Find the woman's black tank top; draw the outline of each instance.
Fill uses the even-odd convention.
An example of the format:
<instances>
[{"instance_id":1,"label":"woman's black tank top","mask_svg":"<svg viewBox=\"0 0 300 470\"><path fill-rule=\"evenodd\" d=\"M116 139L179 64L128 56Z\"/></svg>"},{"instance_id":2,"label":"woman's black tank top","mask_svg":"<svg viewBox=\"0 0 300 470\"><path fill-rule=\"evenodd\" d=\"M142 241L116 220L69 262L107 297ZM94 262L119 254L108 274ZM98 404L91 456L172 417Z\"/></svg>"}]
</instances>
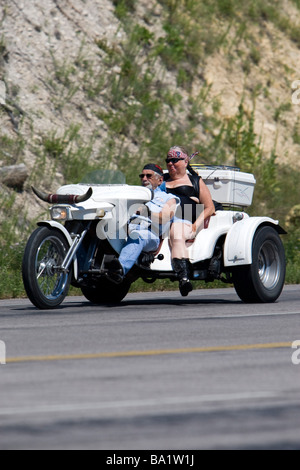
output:
<instances>
[{"instance_id":1,"label":"woman's black tank top","mask_svg":"<svg viewBox=\"0 0 300 470\"><path fill-rule=\"evenodd\" d=\"M196 187L200 188L200 181L200 177L197 177L198 181L195 181L194 177L189 176L190 179L193 186L184 185L176 188L166 188L167 194L173 194L180 198L180 207L176 215L178 218L189 221L193 223L198 219L197 209L198 203L192 199L192 197L199 198L200 189L197 191ZM166 182L169 180L167 178Z\"/></svg>"}]
</instances>

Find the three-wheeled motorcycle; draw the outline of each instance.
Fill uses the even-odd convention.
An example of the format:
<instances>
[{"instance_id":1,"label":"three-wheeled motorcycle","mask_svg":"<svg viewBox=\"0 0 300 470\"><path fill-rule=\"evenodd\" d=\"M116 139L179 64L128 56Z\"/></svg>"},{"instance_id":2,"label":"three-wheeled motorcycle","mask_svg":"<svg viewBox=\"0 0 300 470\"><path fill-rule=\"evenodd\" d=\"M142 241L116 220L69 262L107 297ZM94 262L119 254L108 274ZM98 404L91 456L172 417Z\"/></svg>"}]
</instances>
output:
<instances>
[{"instance_id":1,"label":"three-wheeled motorcycle","mask_svg":"<svg viewBox=\"0 0 300 470\"><path fill-rule=\"evenodd\" d=\"M67 295L71 284L81 289L84 296L94 304L113 304L121 302L126 296L132 283L141 278L149 284L159 279L177 280L177 275L173 272L168 238L162 240L159 252L143 254L134 268L119 286L108 280L106 266L111 257L118 256L127 239L128 233L128 222L136 213L138 208L152 199L152 193L148 188L118 184L111 184L107 180L104 184L76 184L61 187L55 195L47 194L33 188L36 195L51 205L51 220L41 221L27 243L23 261L23 279L27 294L32 303L40 309L53 309L59 307ZM284 287L286 269L285 252L280 236L286 233L277 220L267 217L249 217L245 210L251 205L256 182L254 176L226 166L193 165L193 171L202 177L210 190L214 201L218 202L216 214L206 221L205 228L198 235L189 249L193 280L211 282L218 280L233 284L240 299L246 303L271 303L278 299Z\"/></svg>"}]
</instances>

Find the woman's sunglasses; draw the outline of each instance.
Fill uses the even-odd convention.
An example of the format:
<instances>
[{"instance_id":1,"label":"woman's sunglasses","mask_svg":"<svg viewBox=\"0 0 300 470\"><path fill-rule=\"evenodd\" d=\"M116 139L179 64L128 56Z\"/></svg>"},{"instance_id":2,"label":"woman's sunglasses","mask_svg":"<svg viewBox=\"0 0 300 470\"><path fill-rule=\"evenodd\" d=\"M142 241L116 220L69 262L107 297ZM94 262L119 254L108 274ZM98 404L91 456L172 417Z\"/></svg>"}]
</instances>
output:
<instances>
[{"instance_id":1,"label":"woman's sunglasses","mask_svg":"<svg viewBox=\"0 0 300 470\"><path fill-rule=\"evenodd\" d=\"M176 164L181 161L184 161L184 159L180 158L168 158L167 160L166 158L166 163L169 164Z\"/></svg>"}]
</instances>

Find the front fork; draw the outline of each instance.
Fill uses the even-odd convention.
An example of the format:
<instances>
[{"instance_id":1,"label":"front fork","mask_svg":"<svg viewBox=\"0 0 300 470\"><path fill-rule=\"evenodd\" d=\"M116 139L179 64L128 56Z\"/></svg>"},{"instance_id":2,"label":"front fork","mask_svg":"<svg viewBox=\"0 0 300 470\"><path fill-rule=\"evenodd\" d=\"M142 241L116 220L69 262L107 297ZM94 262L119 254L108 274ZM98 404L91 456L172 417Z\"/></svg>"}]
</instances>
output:
<instances>
[{"instance_id":1,"label":"front fork","mask_svg":"<svg viewBox=\"0 0 300 470\"><path fill-rule=\"evenodd\" d=\"M85 230L80 234L76 234L72 244L70 247L62 264L58 269L62 272L67 273L69 272L69 269L78 251L84 239L90 228L92 222L90 222Z\"/></svg>"}]
</instances>

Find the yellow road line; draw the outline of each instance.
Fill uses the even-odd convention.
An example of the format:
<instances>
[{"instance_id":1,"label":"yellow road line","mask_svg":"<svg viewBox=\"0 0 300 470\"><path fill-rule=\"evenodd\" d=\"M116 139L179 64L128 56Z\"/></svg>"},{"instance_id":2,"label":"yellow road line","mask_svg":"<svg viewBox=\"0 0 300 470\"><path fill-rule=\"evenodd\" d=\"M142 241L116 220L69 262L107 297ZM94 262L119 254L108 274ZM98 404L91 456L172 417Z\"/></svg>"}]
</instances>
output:
<instances>
[{"instance_id":1,"label":"yellow road line","mask_svg":"<svg viewBox=\"0 0 300 470\"><path fill-rule=\"evenodd\" d=\"M281 342L277 343L253 344L208 347L195 348L177 349L157 350L113 352L88 354L60 355L38 356L8 358L6 361L7 364L33 362L50 362L57 361L80 360L96 359L115 358L138 357L183 354L219 352L234 351L260 350L265 349L291 348L293 343L289 342Z\"/></svg>"}]
</instances>

